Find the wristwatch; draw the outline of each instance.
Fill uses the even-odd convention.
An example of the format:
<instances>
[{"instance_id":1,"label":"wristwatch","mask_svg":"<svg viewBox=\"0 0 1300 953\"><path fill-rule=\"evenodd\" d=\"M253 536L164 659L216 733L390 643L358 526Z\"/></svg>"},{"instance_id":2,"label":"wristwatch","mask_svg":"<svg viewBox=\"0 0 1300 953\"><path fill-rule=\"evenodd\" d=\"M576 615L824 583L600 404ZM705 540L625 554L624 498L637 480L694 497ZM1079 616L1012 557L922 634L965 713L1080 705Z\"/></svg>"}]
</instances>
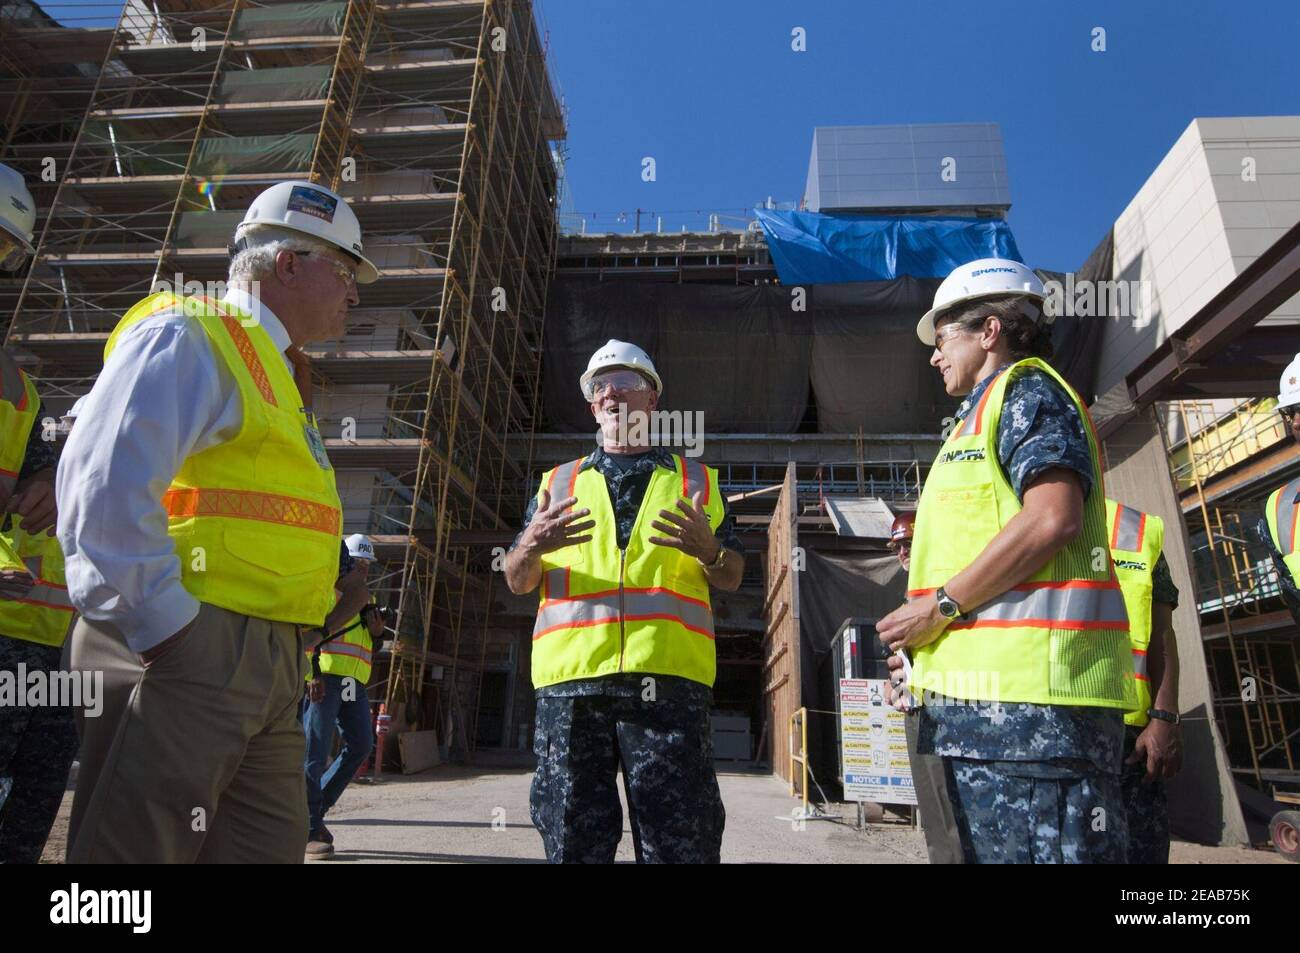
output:
<instances>
[{"instance_id":1,"label":"wristwatch","mask_svg":"<svg viewBox=\"0 0 1300 953\"><path fill-rule=\"evenodd\" d=\"M716 570L721 568L725 562L727 547L720 544L719 553L711 563L705 563L697 558L697 562L706 570Z\"/></svg>"},{"instance_id":2,"label":"wristwatch","mask_svg":"<svg viewBox=\"0 0 1300 953\"><path fill-rule=\"evenodd\" d=\"M944 587L940 586L935 592L938 608L941 614L948 619L953 619L957 617L961 614L961 610L956 601L951 598L947 593Z\"/></svg>"},{"instance_id":3,"label":"wristwatch","mask_svg":"<svg viewBox=\"0 0 1300 953\"><path fill-rule=\"evenodd\" d=\"M1174 725L1180 724L1181 718L1179 714L1156 708L1150 708L1147 712L1148 717L1158 719Z\"/></svg>"}]
</instances>

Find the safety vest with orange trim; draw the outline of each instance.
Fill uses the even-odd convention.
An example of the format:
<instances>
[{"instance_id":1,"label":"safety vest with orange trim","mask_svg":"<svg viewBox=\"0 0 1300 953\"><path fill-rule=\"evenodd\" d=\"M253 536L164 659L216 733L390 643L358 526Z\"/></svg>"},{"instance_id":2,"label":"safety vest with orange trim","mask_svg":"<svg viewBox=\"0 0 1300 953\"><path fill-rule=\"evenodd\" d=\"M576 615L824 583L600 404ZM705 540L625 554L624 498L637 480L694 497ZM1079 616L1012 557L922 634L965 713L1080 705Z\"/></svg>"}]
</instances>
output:
<instances>
[{"instance_id":1,"label":"safety vest with orange trim","mask_svg":"<svg viewBox=\"0 0 1300 953\"><path fill-rule=\"evenodd\" d=\"M1081 533L1028 579L979 607L970 607L933 642L915 651L912 682L923 704L928 696L997 702L1132 708L1132 668L1126 608L1107 545L1103 482L1096 438L1085 404L1058 373L1039 359L1025 359L1014 364L990 383L979 401L942 445L926 481L918 506L909 579L909 596L928 595L974 561L1022 507L999 460L997 438L1007 384L1032 367L1058 382L1075 404L1085 424L1092 463L1092 489L1085 498Z\"/></svg>"},{"instance_id":2,"label":"safety vest with orange trim","mask_svg":"<svg viewBox=\"0 0 1300 953\"><path fill-rule=\"evenodd\" d=\"M327 674L343 677L353 677L362 687L368 683L372 669L372 643L367 626L357 614L343 625L343 633L320 646L319 667L322 675ZM314 676L309 663L306 680L310 682ZM309 661L316 654L314 649L307 653ZM338 596L336 592L336 605Z\"/></svg>"},{"instance_id":3,"label":"safety vest with orange trim","mask_svg":"<svg viewBox=\"0 0 1300 953\"><path fill-rule=\"evenodd\" d=\"M121 334L135 323L166 310L185 314L204 331L215 355L224 363L238 386L243 414L239 431L232 439L186 458L161 500L180 563L182 584L196 599L255 618L320 626L331 606L341 534L341 509L335 479L312 414L303 405L292 375L269 335L252 317L227 302L179 297L165 291L138 302L118 324L104 348L107 362Z\"/></svg>"},{"instance_id":4,"label":"safety vest with orange trim","mask_svg":"<svg viewBox=\"0 0 1300 953\"><path fill-rule=\"evenodd\" d=\"M15 517L9 516L0 532L0 569L27 569L36 582L21 598L0 598L0 635L57 647L65 641L76 613L67 594L63 554L56 538L42 532L33 536L18 528ZM39 398L34 384L6 353L0 352L0 507L7 503L16 485L32 429L36 426Z\"/></svg>"},{"instance_id":5,"label":"safety vest with orange trim","mask_svg":"<svg viewBox=\"0 0 1300 953\"><path fill-rule=\"evenodd\" d=\"M28 439L35 424L39 405L38 393L30 378L16 365L8 354L0 350L0 509L6 504L16 485L26 453Z\"/></svg>"},{"instance_id":6,"label":"safety vest with orange trim","mask_svg":"<svg viewBox=\"0 0 1300 953\"><path fill-rule=\"evenodd\" d=\"M649 537L664 535L651 525L661 509L679 513L677 501L701 491L703 508L713 531L720 525L725 511L715 469L675 454L673 470L657 465L647 487L625 551L618 547L615 515L604 476L593 467L582 469L583 459L569 462L544 473L539 491L548 489L552 501L577 497L573 510L590 509L593 523L590 540L542 556L541 596L532 644L532 682L538 688L572 680L628 672L679 676L711 686L717 672L709 584L699 561L677 549L649 542Z\"/></svg>"},{"instance_id":7,"label":"safety vest with orange trim","mask_svg":"<svg viewBox=\"0 0 1300 953\"><path fill-rule=\"evenodd\" d=\"M0 532L0 543L6 554L2 568L14 568L9 557L17 558L19 566L25 567L35 580L35 584L20 598L0 599L0 635L57 647L65 642L75 617L75 610L69 598L64 570L64 558L57 538L42 532L32 535L13 524L17 518L11 518Z\"/></svg>"},{"instance_id":8,"label":"safety vest with orange trim","mask_svg":"<svg viewBox=\"0 0 1300 953\"><path fill-rule=\"evenodd\" d=\"M1297 550L1296 543L1297 516L1300 511L1300 477L1297 477L1273 492L1268 498L1265 509L1267 525L1274 544L1280 553L1293 581L1300 583L1300 554Z\"/></svg>"},{"instance_id":9,"label":"safety vest with orange trim","mask_svg":"<svg viewBox=\"0 0 1300 953\"><path fill-rule=\"evenodd\" d=\"M1106 499L1109 547L1124 597L1130 623L1130 642L1133 659L1135 707L1124 716L1126 724L1143 728L1149 721L1148 711L1152 706L1152 692L1147 670L1148 651L1152 632L1153 572L1162 551L1164 525L1161 518Z\"/></svg>"}]
</instances>

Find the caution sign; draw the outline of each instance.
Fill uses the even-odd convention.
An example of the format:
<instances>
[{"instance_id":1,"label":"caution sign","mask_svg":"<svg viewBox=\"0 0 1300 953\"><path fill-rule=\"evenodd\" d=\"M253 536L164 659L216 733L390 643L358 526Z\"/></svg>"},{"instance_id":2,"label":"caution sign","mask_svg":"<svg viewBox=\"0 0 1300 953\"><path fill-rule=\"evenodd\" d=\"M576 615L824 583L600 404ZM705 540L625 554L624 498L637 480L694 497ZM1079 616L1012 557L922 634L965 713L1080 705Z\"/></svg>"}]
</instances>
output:
<instances>
[{"instance_id":1,"label":"caution sign","mask_svg":"<svg viewBox=\"0 0 1300 953\"><path fill-rule=\"evenodd\" d=\"M906 742L905 715L886 704L884 692L886 681L874 679L840 679L841 719L841 780L846 800L891 804L916 805L916 800Z\"/></svg>"}]
</instances>

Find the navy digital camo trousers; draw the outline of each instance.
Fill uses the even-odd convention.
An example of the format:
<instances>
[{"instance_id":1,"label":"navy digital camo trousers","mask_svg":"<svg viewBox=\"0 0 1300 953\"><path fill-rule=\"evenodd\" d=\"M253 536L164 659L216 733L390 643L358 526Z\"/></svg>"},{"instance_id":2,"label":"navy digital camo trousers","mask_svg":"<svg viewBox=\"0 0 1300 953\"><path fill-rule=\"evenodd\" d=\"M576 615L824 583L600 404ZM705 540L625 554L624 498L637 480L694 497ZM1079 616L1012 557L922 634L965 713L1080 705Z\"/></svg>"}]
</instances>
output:
<instances>
[{"instance_id":1,"label":"navy digital camo trousers","mask_svg":"<svg viewBox=\"0 0 1300 953\"><path fill-rule=\"evenodd\" d=\"M677 698L654 701L608 695L546 697L538 695L534 749L538 763L531 790L531 817L542 837L548 860L553 863L612 863L622 834L622 812L616 784L621 766L637 862L652 863L719 863L725 814L713 765L708 698Z\"/></svg>"},{"instance_id":2,"label":"navy digital camo trousers","mask_svg":"<svg viewBox=\"0 0 1300 953\"><path fill-rule=\"evenodd\" d=\"M1048 762L989 761L944 757L950 795L967 863L1051 864L1056 863L1125 863L1127 848L1126 817L1117 773L1103 772L1087 761L1062 759Z\"/></svg>"},{"instance_id":3,"label":"navy digital camo trousers","mask_svg":"<svg viewBox=\"0 0 1300 953\"><path fill-rule=\"evenodd\" d=\"M0 704L0 775L11 779L10 791L0 808L0 864L37 864L61 804L79 744L71 708L46 703L39 705ZM61 648L0 636L0 670L16 681L22 675L57 672L60 668Z\"/></svg>"},{"instance_id":4,"label":"navy digital camo trousers","mask_svg":"<svg viewBox=\"0 0 1300 953\"><path fill-rule=\"evenodd\" d=\"M1128 851L1127 862L1131 864L1168 864L1170 833L1165 782L1159 778L1149 783L1145 783L1146 761L1143 759L1134 765L1124 764L1122 774L1122 789L1128 828ZM1133 754L1136 740L1142 729L1135 726L1126 726L1124 756L1125 762Z\"/></svg>"}]
</instances>

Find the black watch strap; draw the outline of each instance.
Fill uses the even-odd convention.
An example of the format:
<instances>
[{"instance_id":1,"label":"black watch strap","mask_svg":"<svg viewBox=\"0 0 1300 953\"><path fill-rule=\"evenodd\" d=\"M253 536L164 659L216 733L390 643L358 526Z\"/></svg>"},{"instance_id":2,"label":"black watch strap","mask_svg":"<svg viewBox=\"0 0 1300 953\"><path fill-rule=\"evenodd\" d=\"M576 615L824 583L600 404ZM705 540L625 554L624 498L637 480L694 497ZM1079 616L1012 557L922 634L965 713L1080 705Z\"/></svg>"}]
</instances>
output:
<instances>
[{"instance_id":1,"label":"black watch strap","mask_svg":"<svg viewBox=\"0 0 1300 953\"><path fill-rule=\"evenodd\" d=\"M1179 714L1161 709L1151 708L1147 711L1148 717L1164 721L1176 725L1180 724L1181 718Z\"/></svg>"}]
</instances>

